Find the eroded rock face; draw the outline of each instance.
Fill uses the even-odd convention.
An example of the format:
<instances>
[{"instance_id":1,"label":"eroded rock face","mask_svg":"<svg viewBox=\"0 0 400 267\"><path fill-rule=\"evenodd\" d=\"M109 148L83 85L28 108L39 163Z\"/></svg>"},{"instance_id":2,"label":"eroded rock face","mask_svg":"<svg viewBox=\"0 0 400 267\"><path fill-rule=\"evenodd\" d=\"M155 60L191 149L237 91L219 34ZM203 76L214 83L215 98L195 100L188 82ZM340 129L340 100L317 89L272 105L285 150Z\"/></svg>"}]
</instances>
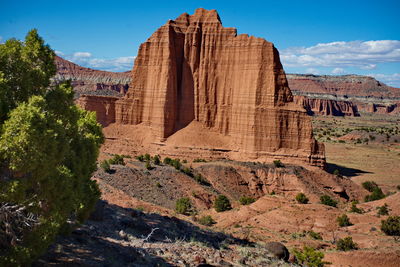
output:
<instances>
[{"instance_id":1,"label":"eroded rock face","mask_svg":"<svg viewBox=\"0 0 400 267\"><path fill-rule=\"evenodd\" d=\"M273 44L263 39L245 35L237 35L236 29L223 27L216 10L197 9L194 15L183 14L175 20L170 20L156 31L146 42L141 45L132 72L132 81L126 96L115 102L115 120L117 124L145 125L150 127L157 141L163 141L192 122L199 122L209 130L230 137L234 146L226 149L238 149L238 153L245 153L256 157L266 155L272 156L276 155L300 158L312 164L324 165L324 147L313 139L311 122L304 109L294 103L279 57L279 53Z\"/></svg>"},{"instance_id":2,"label":"eroded rock face","mask_svg":"<svg viewBox=\"0 0 400 267\"><path fill-rule=\"evenodd\" d=\"M307 107L308 105L316 114L327 115L335 115L334 109L329 112L329 105L336 109L337 114L348 116L358 116L354 108L361 112L374 113L395 114L399 113L400 92L400 88L391 87L371 77L356 75L344 75L338 76L318 75L296 74L288 74L287 76L290 88L295 96L295 101Z\"/></svg>"},{"instance_id":3,"label":"eroded rock face","mask_svg":"<svg viewBox=\"0 0 400 267\"><path fill-rule=\"evenodd\" d=\"M56 56L55 58L55 62L57 69L57 73L54 79L57 81L70 80L74 88L75 94L77 98L82 94L123 96L128 89L130 81L130 72L124 72L118 73L95 70L77 65L60 57Z\"/></svg>"},{"instance_id":4,"label":"eroded rock face","mask_svg":"<svg viewBox=\"0 0 400 267\"><path fill-rule=\"evenodd\" d=\"M320 115L343 116L360 116L357 105L352 102L348 101L340 101L328 99L315 98L311 98L304 96L294 96L294 101L298 104L304 107L309 115Z\"/></svg>"}]
</instances>

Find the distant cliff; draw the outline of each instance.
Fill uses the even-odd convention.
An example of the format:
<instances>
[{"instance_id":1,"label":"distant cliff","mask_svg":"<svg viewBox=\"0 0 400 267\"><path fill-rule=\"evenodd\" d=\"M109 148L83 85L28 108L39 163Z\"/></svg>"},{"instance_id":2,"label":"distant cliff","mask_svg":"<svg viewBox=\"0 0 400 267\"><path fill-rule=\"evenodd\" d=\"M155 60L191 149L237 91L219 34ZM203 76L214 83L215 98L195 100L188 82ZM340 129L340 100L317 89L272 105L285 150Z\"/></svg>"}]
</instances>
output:
<instances>
[{"instance_id":1,"label":"distant cliff","mask_svg":"<svg viewBox=\"0 0 400 267\"><path fill-rule=\"evenodd\" d=\"M131 80L130 76L130 72L117 73L95 70L83 67L61 58L56 55L55 62L57 69L57 73L54 79L57 81L67 80L71 80L75 93L77 99L81 94L121 96L127 92Z\"/></svg>"},{"instance_id":2,"label":"distant cliff","mask_svg":"<svg viewBox=\"0 0 400 267\"><path fill-rule=\"evenodd\" d=\"M371 77L366 76L354 75L331 76L325 75L316 75L288 74L287 77L290 87L297 103L301 104L307 109L312 109L315 114L341 116L357 116L357 111L366 112L374 112L390 114L395 114L399 113L400 107L400 88L396 88L388 86Z\"/></svg>"}]
</instances>

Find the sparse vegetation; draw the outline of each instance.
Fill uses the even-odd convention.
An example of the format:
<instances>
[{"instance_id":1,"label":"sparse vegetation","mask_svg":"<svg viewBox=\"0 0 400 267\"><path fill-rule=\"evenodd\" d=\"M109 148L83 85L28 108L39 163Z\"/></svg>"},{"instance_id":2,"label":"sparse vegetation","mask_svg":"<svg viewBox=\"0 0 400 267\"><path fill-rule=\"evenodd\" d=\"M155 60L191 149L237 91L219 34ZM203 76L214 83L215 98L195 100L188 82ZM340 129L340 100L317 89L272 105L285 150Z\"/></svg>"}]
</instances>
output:
<instances>
[{"instance_id":1,"label":"sparse vegetation","mask_svg":"<svg viewBox=\"0 0 400 267\"><path fill-rule=\"evenodd\" d=\"M373 189L372 194L366 196L365 198L365 202L373 201L382 199L386 197L384 193L382 192L381 188L377 186L377 187Z\"/></svg>"},{"instance_id":2,"label":"sparse vegetation","mask_svg":"<svg viewBox=\"0 0 400 267\"><path fill-rule=\"evenodd\" d=\"M197 158L193 160L194 163L205 162L207 162L205 159Z\"/></svg>"},{"instance_id":3,"label":"sparse vegetation","mask_svg":"<svg viewBox=\"0 0 400 267\"><path fill-rule=\"evenodd\" d=\"M378 212L376 213L379 215L383 215L381 216L388 215L389 215L389 209L387 204L385 203L383 206L377 207Z\"/></svg>"},{"instance_id":4,"label":"sparse vegetation","mask_svg":"<svg viewBox=\"0 0 400 267\"><path fill-rule=\"evenodd\" d=\"M350 221L349 217L345 214L342 215L336 218L336 220L339 226L342 227L350 226L353 224Z\"/></svg>"},{"instance_id":5,"label":"sparse vegetation","mask_svg":"<svg viewBox=\"0 0 400 267\"><path fill-rule=\"evenodd\" d=\"M365 212L362 208L358 208L356 204L357 204L356 202L352 202L351 209L350 207L350 212L361 214Z\"/></svg>"},{"instance_id":6,"label":"sparse vegetation","mask_svg":"<svg viewBox=\"0 0 400 267\"><path fill-rule=\"evenodd\" d=\"M367 182L363 182L362 185L363 188L370 192L373 192L377 187L378 189L378 185L373 181L365 181Z\"/></svg>"},{"instance_id":7,"label":"sparse vegetation","mask_svg":"<svg viewBox=\"0 0 400 267\"><path fill-rule=\"evenodd\" d=\"M189 198L183 197L185 198L181 198L176 201L176 205L175 209L177 213L185 215L190 215L190 214L193 210L192 211L192 206L191 202Z\"/></svg>"},{"instance_id":8,"label":"sparse vegetation","mask_svg":"<svg viewBox=\"0 0 400 267\"><path fill-rule=\"evenodd\" d=\"M151 159L151 157L147 152L144 156L144 160L146 161L150 161Z\"/></svg>"},{"instance_id":9,"label":"sparse vegetation","mask_svg":"<svg viewBox=\"0 0 400 267\"><path fill-rule=\"evenodd\" d=\"M111 171L110 165L108 160L103 160L100 164L100 166L105 172L110 173Z\"/></svg>"},{"instance_id":10,"label":"sparse vegetation","mask_svg":"<svg viewBox=\"0 0 400 267\"><path fill-rule=\"evenodd\" d=\"M200 174L198 174L194 175L194 177L195 181L202 185L206 186L210 186L211 185L209 181L206 179Z\"/></svg>"},{"instance_id":11,"label":"sparse vegetation","mask_svg":"<svg viewBox=\"0 0 400 267\"><path fill-rule=\"evenodd\" d=\"M273 163L276 168L281 168L285 167L283 163L279 160L274 160Z\"/></svg>"},{"instance_id":12,"label":"sparse vegetation","mask_svg":"<svg viewBox=\"0 0 400 267\"><path fill-rule=\"evenodd\" d=\"M309 200L305 194L303 193L298 193L295 198L298 203L303 204L307 204Z\"/></svg>"},{"instance_id":13,"label":"sparse vegetation","mask_svg":"<svg viewBox=\"0 0 400 267\"><path fill-rule=\"evenodd\" d=\"M400 237L400 216L389 216L388 219L384 220L381 221L381 229L386 235L393 236L397 241Z\"/></svg>"},{"instance_id":14,"label":"sparse vegetation","mask_svg":"<svg viewBox=\"0 0 400 267\"><path fill-rule=\"evenodd\" d=\"M310 237L316 240L322 240L322 238L321 234L313 231L309 231L308 233Z\"/></svg>"},{"instance_id":15,"label":"sparse vegetation","mask_svg":"<svg viewBox=\"0 0 400 267\"><path fill-rule=\"evenodd\" d=\"M110 160L109 158L109 163L112 165L125 165L124 158L122 155L115 154Z\"/></svg>"},{"instance_id":16,"label":"sparse vegetation","mask_svg":"<svg viewBox=\"0 0 400 267\"><path fill-rule=\"evenodd\" d=\"M165 157L163 161L164 164L171 165L172 159L168 157Z\"/></svg>"},{"instance_id":17,"label":"sparse vegetation","mask_svg":"<svg viewBox=\"0 0 400 267\"><path fill-rule=\"evenodd\" d=\"M160 156L159 155L155 155L153 158L153 163L156 165L160 165L161 163Z\"/></svg>"},{"instance_id":18,"label":"sparse vegetation","mask_svg":"<svg viewBox=\"0 0 400 267\"><path fill-rule=\"evenodd\" d=\"M194 177L193 172L193 170L192 169L187 167L183 167L181 170L181 172L191 177Z\"/></svg>"},{"instance_id":19,"label":"sparse vegetation","mask_svg":"<svg viewBox=\"0 0 400 267\"><path fill-rule=\"evenodd\" d=\"M293 254L295 255L297 263L301 264L302 266L313 267L322 267L329 263L324 261L323 260L324 256L324 252L318 251L311 247L305 246L304 246L302 250L293 249Z\"/></svg>"},{"instance_id":20,"label":"sparse vegetation","mask_svg":"<svg viewBox=\"0 0 400 267\"><path fill-rule=\"evenodd\" d=\"M144 156L142 155L137 155L139 156L134 157L141 162L142 162L146 161L144 160Z\"/></svg>"},{"instance_id":21,"label":"sparse vegetation","mask_svg":"<svg viewBox=\"0 0 400 267\"><path fill-rule=\"evenodd\" d=\"M217 212L221 212L226 211L232 209L231 204L229 200L226 196L222 195L219 195L216 199L214 203L214 207Z\"/></svg>"},{"instance_id":22,"label":"sparse vegetation","mask_svg":"<svg viewBox=\"0 0 400 267\"><path fill-rule=\"evenodd\" d=\"M216 223L210 215L206 215L208 216L203 216L197 221L201 224L207 226L211 226Z\"/></svg>"},{"instance_id":23,"label":"sparse vegetation","mask_svg":"<svg viewBox=\"0 0 400 267\"><path fill-rule=\"evenodd\" d=\"M338 250L343 251L357 250L358 248L358 244L353 241L352 237L349 236L338 240L336 245Z\"/></svg>"},{"instance_id":24,"label":"sparse vegetation","mask_svg":"<svg viewBox=\"0 0 400 267\"><path fill-rule=\"evenodd\" d=\"M252 197L243 196L239 198L239 201L241 205L248 205L255 202L255 199Z\"/></svg>"},{"instance_id":25,"label":"sparse vegetation","mask_svg":"<svg viewBox=\"0 0 400 267\"><path fill-rule=\"evenodd\" d=\"M335 169L333 173L333 174L337 176L341 176L340 173L341 172L337 169Z\"/></svg>"},{"instance_id":26,"label":"sparse vegetation","mask_svg":"<svg viewBox=\"0 0 400 267\"><path fill-rule=\"evenodd\" d=\"M146 161L145 166L146 169L148 170L152 170L153 168L151 165L150 161Z\"/></svg>"},{"instance_id":27,"label":"sparse vegetation","mask_svg":"<svg viewBox=\"0 0 400 267\"><path fill-rule=\"evenodd\" d=\"M331 196L325 195L324 195L320 197L320 200L321 204L327 205L328 206L337 207L338 202L330 197Z\"/></svg>"}]
</instances>

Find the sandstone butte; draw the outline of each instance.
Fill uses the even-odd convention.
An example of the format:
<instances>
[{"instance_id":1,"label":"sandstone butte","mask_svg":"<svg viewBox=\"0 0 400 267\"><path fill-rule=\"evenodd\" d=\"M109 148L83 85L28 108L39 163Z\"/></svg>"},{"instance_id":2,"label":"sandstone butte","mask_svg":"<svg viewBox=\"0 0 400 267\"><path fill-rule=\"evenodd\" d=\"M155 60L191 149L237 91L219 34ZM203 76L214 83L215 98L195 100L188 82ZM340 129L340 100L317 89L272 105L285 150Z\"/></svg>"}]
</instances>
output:
<instances>
[{"instance_id":1,"label":"sandstone butte","mask_svg":"<svg viewBox=\"0 0 400 267\"><path fill-rule=\"evenodd\" d=\"M273 158L305 162L311 165L323 166L325 162L324 146L316 141L313 136L311 121L303 107L293 102L293 97L280 60L278 51L273 44L263 39L243 34L238 35L236 29L223 27L218 13L214 10L207 10L199 8L191 15L184 13L175 20L171 20L154 32L150 38L140 46L134 65L129 89L125 97L102 97L85 95L76 102L85 108L96 111L99 122L106 126L111 125L117 133L119 125L137 125L124 133L132 138L132 131L143 132L152 137L141 138L150 145L155 144L166 147L170 144L190 147L192 157L196 150L223 150L230 159L269 160Z\"/></svg>"}]
</instances>

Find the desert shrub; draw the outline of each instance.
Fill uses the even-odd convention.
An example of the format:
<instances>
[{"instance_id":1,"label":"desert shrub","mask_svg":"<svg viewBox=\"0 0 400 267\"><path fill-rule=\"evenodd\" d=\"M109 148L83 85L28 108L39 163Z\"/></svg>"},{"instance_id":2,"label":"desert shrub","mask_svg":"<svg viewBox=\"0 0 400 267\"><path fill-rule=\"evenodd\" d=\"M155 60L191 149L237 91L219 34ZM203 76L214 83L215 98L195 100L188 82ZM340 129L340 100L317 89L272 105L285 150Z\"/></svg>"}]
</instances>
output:
<instances>
[{"instance_id":1,"label":"desert shrub","mask_svg":"<svg viewBox=\"0 0 400 267\"><path fill-rule=\"evenodd\" d=\"M305 194L303 193L298 193L295 198L298 203L303 204L307 204L309 200Z\"/></svg>"},{"instance_id":2,"label":"desert shrub","mask_svg":"<svg viewBox=\"0 0 400 267\"><path fill-rule=\"evenodd\" d=\"M168 157L166 157L165 159L164 157L163 163L169 165L171 165L172 159Z\"/></svg>"},{"instance_id":3,"label":"desert shrub","mask_svg":"<svg viewBox=\"0 0 400 267\"><path fill-rule=\"evenodd\" d=\"M100 166L105 172L110 173L111 171L110 165L108 160L103 160L100 164Z\"/></svg>"},{"instance_id":4,"label":"desert shrub","mask_svg":"<svg viewBox=\"0 0 400 267\"><path fill-rule=\"evenodd\" d=\"M324 265L329 263L323 261L324 255L324 253L316 250L312 247L304 246L302 250L293 249L293 253L296 258L296 262L302 265L302 266L313 267L321 267L326 266Z\"/></svg>"},{"instance_id":5,"label":"desert shrub","mask_svg":"<svg viewBox=\"0 0 400 267\"><path fill-rule=\"evenodd\" d=\"M276 168L283 168L284 166L284 164L279 160L274 160L273 163Z\"/></svg>"},{"instance_id":6,"label":"desert shrub","mask_svg":"<svg viewBox=\"0 0 400 267\"><path fill-rule=\"evenodd\" d=\"M329 206L336 207L338 203L337 201L333 199L329 196L328 195L324 195L320 197L320 201L322 205L323 204Z\"/></svg>"},{"instance_id":7,"label":"desert shrub","mask_svg":"<svg viewBox=\"0 0 400 267\"><path fill-rule=\"evenodd\" d=\"M308 233L311 238L318 240L322 240L322 236L320 235L321 234L313 231L309 231Z\"/></svg>"},{"instance_id":8,"label":"desert shrub","mask_svg":"<svg viewBox=\"0 0 400 267\"><path fill-rule=\"evenodd\" d=\"M139 155L135 157L136 159L142 162L146 161L144 160L144 156L143 155Z\"/></svg>"},{"instance_id":9,"label":"desert shrub","mask_svg":"<svg viewBox=\"0 0 400 267\"><path fill-rule=\"evenodd\" d=\"M350 212L357 213L361 214L365 212L364 211L362 208L358 208L356 204L356 202L352 202L352 205L350 209Z\"/></svg>"},{"instance_id":10,"label":"desert shrub","mask_svg":"<svg viewBox=\"0 0 400 267\"><path fill-rule=\"evenodd\" d=\"M349 217L345 214L342 215L336 218L336 220L338 224L340 227L344 227L352 225L352 223L350 221Z\"/></svg>"},{"instance_id":11,"label":"desert shrub","mask_svg":"<svg viewBox=\"0 0 400 267\"><path fill-rule=\"evenodd\" d=\"M199 162L207 162L205 159L197 158L193 160L194 163Z\"/></svg>"},{"instance_id":12,"label":"desert shrub","mask_svg":"<svg viewBox=\"0 0 400 267\"><path fill-rule=\"evenodd\" d=\"M195 176L193 174L193 173L192 169L187 167L185 167L181 169L181 173L182 172L187 175L191 177Z\"/></svg>"},{"instance_id":13,"label":"desert shrub","mask_svg":"<svg viewBox=\"0 0 400 267\"><path fill-rule=\"evenodd\" d=\"M208 226L210 226L216 223L210 215L206 215L208 216L203 216L200 218L199 218L198 222L203 225Z\"/></svg>"},{"instance_id":14,"label":"desert shrub","mask_svg":"<svg viewBox=\"0 0 400 267\"><path fill-rule=\"evenodd\" d=\"M146 169L148 170L152 170L153 168L151 165L150 161L146 161L145 166Z\"/></svg>"},{"instance_id":15,"label":"desert shrub","mask_svg":"<svg viewBox=\"0 0 400 267\"><path fill-rule=\"evenodd\" d=\"M146 161L150 161L151 159L151 157L147 152L144 156L144 160Z\"/></svg>"},{"instance_id":16,"label":"desert shrub","mask_svg":"<svg viewBox=\"0 0 400 267\"><path fill-rule=\"evenodd\" d=\"M373 192L377 187L378 189L378 185L373 181L365 181L367 182L363 182L362 185L363 188L370 192Z\"/></svg>"},{"instance_id":17,"label":"desert shrub","mask_svg":"<svg viewBox=\"0 0 400 267\"><path fill-rule=\"evenodd\" d=\"M194 177L195 181L202 185L206 186L210 186L211 185L208 180L204 178L201 174L198 174L194 175Z\"/></svg>"},{"instance_id":18,"label":"desert shrub","mask_svg":"<svg viewBox=\"0 0 400 267\"><path fill-rule=\"evenodd\" d=\"M229 199L225 196L223 195L219 195L216 199L214 203L214 207L217 212L221 212L226 211L232 209Z\"/></svg>"},{"instance_id":19,"label":"desert shrub","mask_svg":"<svg viewBox=\"0 0 400 267\"><path fill-rule=\"evenodd\" d=\"M377 187L375 189L374 187L372 194L365 196L365 202L373 201L378 200L385 198L385 194L382 192L381 188Z\"/></svg>"},{"instance_id":20,"label":"desert shrub","mask_svg":"<svg viewBox=\"0 0 400 267\"><path fill-rule=\"evenodd\" d=\"M340 171L337 169L335 169L333 173L334 175L339 176L340 176Z\"/></svg>"},{"instance_id":21,"label":"desert shrub","mask_svg":"<svg viewBox=\"0 0 400 267\"><path fill-rule=\"evenodd\" d=\"M384 220L381 221L381 229L385 234L390 236L394 236L397 238L399 238L400 234L400 216L389 216L388 219Z\"/></svg>"},{"instance_id":22,"label":"desert shrub","mask_svg":"<svg viewBox=\"0 0 400 267\"><path fill-rule=\"evenodd\" d=\"M337 142L342 143L347 143L343 140L340 140Z\"/></svg>"},{"instance_id":23,"label":"desert shrub","mask_svg":"<svg viewBox=\"0 0 400 267\"><path fill-rule=\"evenodd\" d=\"M157 181L156 185L159 189L160 188L163 186L158 182Z\"/></svg>"},{"instance_id":24,"label":"desert shrub","mask_svg":"<svg viewBox=\"0 0 400 267\"><path fill-rule=\"evenodd\" d=\"M388 205L385 203L383 206L377 207L378 212L376 213L379 215L389 215L389 212Z\"/></svg>"},{"instance_id":25,"label":"desert shrub","mask_svg":"<svg viewBox=\"0 0 400 267\"><path fill-rule=\"evenodd\" d=\"M161 163L160 156L159 155L155 155L153 158L153 163L156 165L160 165Z\"/></svg>"},{"instance_id":26,"label":"desert shrub","mask_svg":"<svg viewBox=\"0 0 400 267\"><path fill-rule=\"evenodd\" d=\"M175 169L180 170L182 166L181 161L180 163L180 159L175 159L173 160L172 160L171 164Z\"/></svg>"},{"instance_id":27,"label":"desert shrub","mask_svg":"<svg viewBox=\"0 0 400 267\"><path fill-rule=\"evenodd\" d=\"M125 165L124 158L122 155L119 155L117 154L112 157L114 158L109 159L109 163L113 165Z\"/></svg>"},{"instance_id":28,"label":"desert shrub","mask_svg":"<svg viewBox=\"0 0 400 267\"><path fill-rule=\"evenodd\" d=\"M69 221L75 224L81 223L88 217L100 195L97 183L90 179L97 166L97 158L100 146L104 139L100 125L97 123L95 114L81 109L74 104L74 92L69 81L51 85L51 79L56 73L56 67L54 63L54 53L38 34L35 29L27 34L24 42L15 39L11 39L0 45L0 177L5 179L0 179L0 204L15 206L24 211L22 216L35 221L34 227L23 228L24 235L3 242L3 229L8 233L20 232L14 221L10 224L4 218L0 218L0 266L29 266L32 260L44 252L62 230L69 228ZM0 217L4 216L5 212L0 212Z\"/></svg>"},{"instance_id":29,"label":"desert shrub","mask_svg":"<svg viewBox=\"0 0 400 267\"><path fill-rule=\"evenodd\" d=\"M349 236L338 240L336 245L338 250L345 251L355 250L358 249L358 245L351 239L353 238Z\"/></svg>"},{"instance_id":30,"label":"desert shrub","mask_svg":"<svg viewBox=\"0 0 400 267\"><path fill-rule=\"evenodd\" d=\"M183 163L187 163L187 160L185 159L181 162Z\"/></svg>"},{"instance_id":31,"label":"desert shrub","mask_svg":"<svg viewBox=\"0 0 400 267\"><path fill-rule=\"evenodd\" d=\"M190 214L192 211L192 206L191 202L189 198L183 197L185 198L181 198L176 201L176 206L175 208L177 213L183 214L186 215L190 215Z\"/></svg>"},{"instance_id":32,"label":"desert shrub","mask_svg":"<svg viewBox=\"0 0 400 267\"><path fill-rule=\"evenodd\" d=\"M255 199L252 197L243 196L239 198L239 201L241 205L248 205L255 202Z\"/></svg>"}]
</instances>

